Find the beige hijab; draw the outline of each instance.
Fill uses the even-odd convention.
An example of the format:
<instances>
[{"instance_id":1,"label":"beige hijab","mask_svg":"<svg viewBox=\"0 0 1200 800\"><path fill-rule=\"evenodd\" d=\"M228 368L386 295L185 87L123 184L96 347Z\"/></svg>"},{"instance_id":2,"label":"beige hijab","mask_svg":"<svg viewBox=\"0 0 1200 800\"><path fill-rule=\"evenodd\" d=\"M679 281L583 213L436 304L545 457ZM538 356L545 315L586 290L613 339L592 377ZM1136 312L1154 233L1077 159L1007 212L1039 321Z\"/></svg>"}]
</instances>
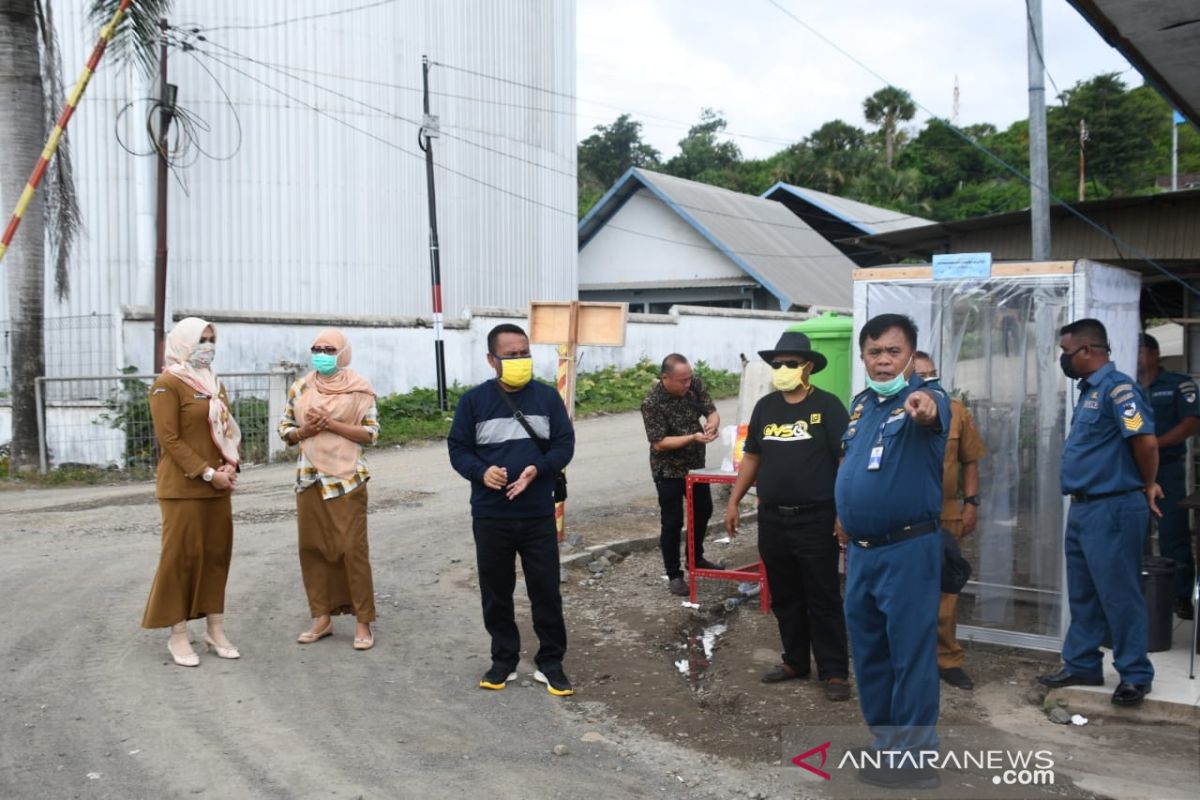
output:
<instances>
[{"instance_id":1,"label":"beige hijab","mask_svg":"<svg viewBox=\"0 0 1200 800\"><path fill-rule=\"evenodd\" d=\"M327 329L318 334L311 345L331 346L336 348L338 369L333 375L323 376L314 371L304 377L309 389L301 394L296 403L297 422L303 424L309 412L318 409L326 412L333 420L350 425L360 425L374 403L376 394L368 380L347 367L351 362L352 349L346 337L339 330ZM356 475L361 446L329 430L325 430L312 437L302 440L300 446L305 456L320 473L346 479Z\"/></svg>"},{"instance_id":2,"label":"beige hijab","mask_svg":"<svg viewBox=\"0 0 1200 800\"><path fill-rule=\"evenodd\" d=\"M204 330L212 326L204 320L196 317L189 317L179 321L166 338L164 353L164 372L169 372L195 390L209 397L209 425L212 438L226 462L236 466L240 462L239 449L241 438L240 428L220 396L220 383L216 374L211 367L197 367L189 362L194 348L198 345Z\"/></svg>"}]
</instances>

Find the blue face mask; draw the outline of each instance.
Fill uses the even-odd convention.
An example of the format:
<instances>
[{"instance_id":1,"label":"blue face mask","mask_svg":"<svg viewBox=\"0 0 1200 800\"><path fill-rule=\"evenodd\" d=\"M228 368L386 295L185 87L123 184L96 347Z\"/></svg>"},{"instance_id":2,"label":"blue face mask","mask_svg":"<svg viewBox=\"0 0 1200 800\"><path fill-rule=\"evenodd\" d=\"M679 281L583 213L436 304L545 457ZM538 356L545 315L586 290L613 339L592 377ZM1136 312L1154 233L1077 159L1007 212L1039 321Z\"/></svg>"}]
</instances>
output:
<instances>
[{"instance_id":1,"label":"blue face mask","mask_svg":"<svg viewBox=\"0 0 1200 800\"><path fill-rule=\"evenodd\" d=\"M320 374L326 376L330 375L337 371L337 356L333 354L319 353L315 353L311 355L311 364L314 370Z\"/></svg>"},{"instance_id":2,"label":"blue face mask","mask_svg":"<svg viewBox=\"0 0 1200 800\"><path fill-rule=\"evenodd\" d=\"M884 382L879 382L875 381L868 376L866 382L868 387L877 394L884 397L892 397L902 391L904 387L908 385L908 380L904 374L908 367L912 362L912 355L904 367L896 376L889 380Z\"/></svg>"}]
</instances>

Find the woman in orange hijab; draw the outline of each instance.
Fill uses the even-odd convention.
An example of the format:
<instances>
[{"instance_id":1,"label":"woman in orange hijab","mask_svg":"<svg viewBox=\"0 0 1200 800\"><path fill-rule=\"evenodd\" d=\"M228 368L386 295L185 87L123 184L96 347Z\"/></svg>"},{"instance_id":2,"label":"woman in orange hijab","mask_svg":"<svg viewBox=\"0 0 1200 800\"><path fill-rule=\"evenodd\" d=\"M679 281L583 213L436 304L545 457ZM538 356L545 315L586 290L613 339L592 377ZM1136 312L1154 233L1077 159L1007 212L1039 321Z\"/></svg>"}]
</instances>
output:
<instances>
[{"instance_id":1,"label":"woman in orange hijab","mask_svg":"<svg viewBox=\"0 0 1200 800\"><path fill-rule=\"evenodd\" d=\"M349 368L352 349L342 332L333 329L322 331L311 344L312 371L292 384L278 433L286 443L300 446L296 483L300 564L313 623L297 640L307 645L333 634L332 615L354 614L357 624L353 648L367 651L375 644L370 624L376 617L367 533L367 483L369 476L361 445L374 443L379 433L374 391L367 380Z\"/></svg>"},{"instance_id":2,"label":"woman in orange hijab","mask_svg":"<svg viewBox=\"0 0 1200 800\"><path fill-rule=\"evenodd\" d=\"M186 621L206 617L205 644L222 658L239 659L239 652L226 638L223 627L225 588L231 560L233 528L230 496L236 487L241 433L229 410L226 392L211 366L215 352L216 334L212 324L191 316L180 321L166 338L163 372L151 387L149 404L160 453L155 485L163 522L160 560L142 621L143 628L172 627L167 647L176 665L196 667L200 661L189 640Z\"/></svg>"}]
</instances>

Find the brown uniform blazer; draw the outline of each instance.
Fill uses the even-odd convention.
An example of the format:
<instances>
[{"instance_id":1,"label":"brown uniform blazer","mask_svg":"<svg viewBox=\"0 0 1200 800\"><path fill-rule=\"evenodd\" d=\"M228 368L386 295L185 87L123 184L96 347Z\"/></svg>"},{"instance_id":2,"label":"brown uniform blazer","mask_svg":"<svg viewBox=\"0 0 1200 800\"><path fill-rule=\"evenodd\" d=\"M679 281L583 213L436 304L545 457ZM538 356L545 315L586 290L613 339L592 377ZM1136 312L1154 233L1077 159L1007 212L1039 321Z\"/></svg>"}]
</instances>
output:
<instances>
[{"instance_id":1,"label":"brown uniform blazer","mask_svg":"<svg viewBox=\"0 0 1200 800\"><path fill-rule=\"evenodd\" d=\"M170 373L162 373L151 387L149 402L155 433L160 447L160 458L157 469L156 497L163 499L201 499L227 496L228 492L219 490L201 477L207 467L218 468L225 462L212 437L208 419L209 398ZM225 388L222 384L219 389L219 397L228 404Z\"/></svg>"}]
</instances>

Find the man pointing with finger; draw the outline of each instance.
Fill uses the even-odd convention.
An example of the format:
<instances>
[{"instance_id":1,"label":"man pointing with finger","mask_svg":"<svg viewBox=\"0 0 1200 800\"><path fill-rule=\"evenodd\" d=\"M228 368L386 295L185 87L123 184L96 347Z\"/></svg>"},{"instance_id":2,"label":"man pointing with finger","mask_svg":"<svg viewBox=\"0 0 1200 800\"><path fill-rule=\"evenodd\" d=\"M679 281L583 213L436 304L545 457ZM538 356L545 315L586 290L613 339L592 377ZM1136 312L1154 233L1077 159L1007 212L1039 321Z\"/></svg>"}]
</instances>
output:
<instances>
[{"instance_id":1,"label":"man pointing with finger","mask_svg":"<svg viewBox=\"0 0 1200 800\"><path fill-rule=\"evenodd\" d=\"M843 436L844 454L834 487L841 539L848 542L845 612L863 716L874 736L870 749L917 754L937 749L936 725L939 707L939 678L936 655L937 624L943 544L939 533L942 504L943 459L950 417L950 401L937 382L923 380L912 368L918 329L908 316L884 313L869 320L858 335L869 388L852 399L848 426ZM936 787L941 781L930 767L903 760L895 768L861 768L860 779L873 785L911 789Z\"/></svg>"}]
</instances>

